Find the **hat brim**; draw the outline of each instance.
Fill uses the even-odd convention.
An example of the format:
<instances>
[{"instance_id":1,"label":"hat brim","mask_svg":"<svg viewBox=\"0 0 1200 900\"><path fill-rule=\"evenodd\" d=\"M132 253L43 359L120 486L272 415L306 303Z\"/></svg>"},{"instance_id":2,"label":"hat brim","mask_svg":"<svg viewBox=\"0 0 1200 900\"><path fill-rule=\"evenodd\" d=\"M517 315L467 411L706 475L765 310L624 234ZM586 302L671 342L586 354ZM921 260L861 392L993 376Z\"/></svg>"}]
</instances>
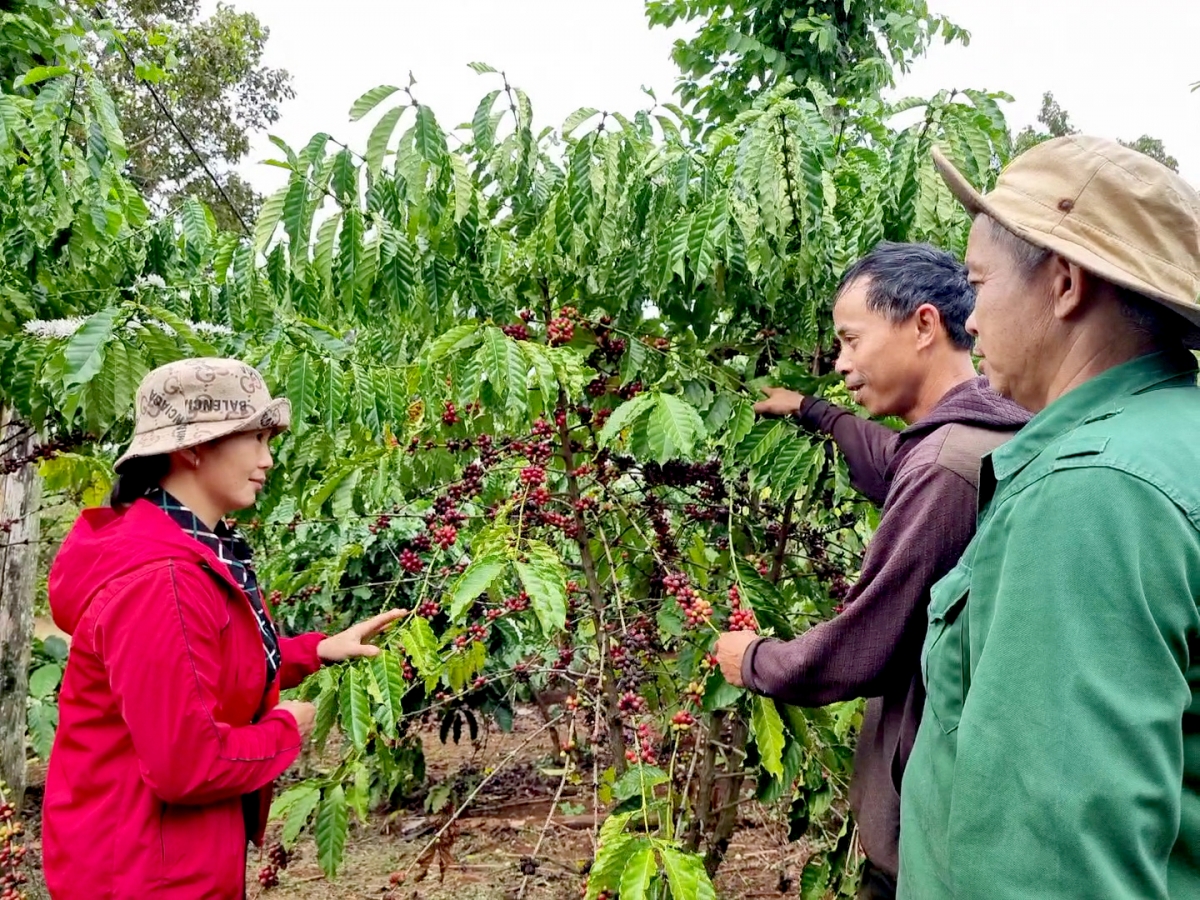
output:
<instances>
[{"instance_id":1,"label":"hat brim","mask_svg":"<svg viewBox=\"0 0 1200 900\"><path fill-rule=\"evenodd\" d=\"M214 422L192 423L182 426L183 433L180 437L180 426L170 425L135 435L126 451L114 464L114 470L119 474L124 466L132 460L164 455L204 444L240 433L257 431L263 428L262 422L269 417L274 418L274 424L268 426L275 435L290 429L291 407L288 398L276 398L250 419L238 419Z\"/></svg>"},{"instance_id":2,"label":"hat brim","mask_svg":"<svg viewBox=\"0 0 1200 900\"><path fill-rule=\"evenodd\" d=\"M1015 221L988 201L985 195L976 190L939 148L933 147L932 152L934 165L953 195L973 217L980 214L986 215L1014 234L1034 245L1057 254L1105 280L1126 288L1161 304L1191 325L1191 330L1181 336L1189 349L1200 349L1200 306L1181 302L1177 298L1164 294L1160 289L1114 265L1088 248L1063 236L1032 229Z\"/></svg>"}]
</instances>

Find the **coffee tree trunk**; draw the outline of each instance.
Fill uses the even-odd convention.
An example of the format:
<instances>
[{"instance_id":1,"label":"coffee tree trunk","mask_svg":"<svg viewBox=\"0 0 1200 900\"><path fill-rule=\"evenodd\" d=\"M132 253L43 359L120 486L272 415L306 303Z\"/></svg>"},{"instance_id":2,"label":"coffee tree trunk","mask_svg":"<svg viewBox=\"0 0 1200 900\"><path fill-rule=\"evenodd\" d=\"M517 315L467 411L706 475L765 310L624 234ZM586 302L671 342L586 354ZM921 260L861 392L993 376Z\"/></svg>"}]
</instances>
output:
<instances>
[{"instance_id":1,"label":"coffee tree trunk","mask_svg":"<svg viewBox=\"0 0 1200 900\"><path fill-rule=\"evenodd\" d=\"M36 580L39 527L40 480L33 465L27 464L6 475L0 466L0 525L8 525L7 535L0 527L0 777L9 787L18 807L25 788L25 750L27 682L33 632L33 609ZM36 435L32 429L6 409L0 417L0 462L27 458L35 447Z\"/></svg>"}]
</instances>

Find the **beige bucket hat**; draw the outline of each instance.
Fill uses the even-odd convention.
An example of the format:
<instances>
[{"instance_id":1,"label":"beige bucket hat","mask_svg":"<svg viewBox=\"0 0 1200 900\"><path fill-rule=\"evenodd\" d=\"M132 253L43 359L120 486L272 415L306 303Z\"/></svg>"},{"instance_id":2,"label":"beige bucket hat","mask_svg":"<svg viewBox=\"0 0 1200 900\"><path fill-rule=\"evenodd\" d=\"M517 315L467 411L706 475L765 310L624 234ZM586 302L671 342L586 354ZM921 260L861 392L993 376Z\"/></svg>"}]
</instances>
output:
<instances>
[{"instance_id":1,"label":"beige bucket hat","mask_svg":"<svg viewBox=\"0 0 1200 900\"><path fill-rule=\"evenodd\" d=\"M1101 277L1161 303L1195 326L1185 338L1192 348L1200 346L1200 195L1183 178L1149 157L1108 139L1074 135L1043 142L1015 158L1002 172L993 190L984 195L977 191L937 147L933 150L934 163L953 193L972 215L984 213L1032 244L1051 251Z\"/></svg>"},{"instance_id":2,"label":"beige bucket hat","mask_svg":"<svg viewBox=\"0 0 1200 900\"><path fill-rule=\"evenodd\" d=\"M288 399L272 399L260 373L250 366L235 359L197 358L178 361L156 368L144 378L137 392L135 415L135 434L128 449L114 465L118 471L130 460L160 455L188 448L237 433L269 429L278 434L290 426L291 411Z\"/></svg>"}]
</instances>

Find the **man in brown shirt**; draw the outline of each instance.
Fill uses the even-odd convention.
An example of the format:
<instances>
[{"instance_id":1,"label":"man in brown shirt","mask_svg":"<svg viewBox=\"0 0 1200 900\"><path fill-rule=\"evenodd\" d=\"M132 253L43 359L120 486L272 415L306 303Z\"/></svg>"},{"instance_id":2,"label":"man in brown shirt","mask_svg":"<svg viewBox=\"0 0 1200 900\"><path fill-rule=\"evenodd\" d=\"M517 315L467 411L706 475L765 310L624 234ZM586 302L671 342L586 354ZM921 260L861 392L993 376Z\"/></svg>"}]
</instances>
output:
<instances>
[{"instance_id":1,"label":"man in brown shirt","mask_svg":"<svg viewBox=\"0 0 1200 900\"><path fill-rule=\"evenodd\" d=\"M919 664L930 587L954 566L975 530L979 458L1005 440L1028 419L1028 412L993 393L973 369L965 323L975 298L964 267L948 254L927 245L883 243L845 272L832 313L841 350L836 365L857 402L874 416L898 416L909 426L899 433L825 401L773 388L755 410L764 415L794 415L802 428L832 436L846 459L853 484L882 509L879 525L865 553L859 578L838 615L788 642L737 631L721 635L715 651L728 682L795 705L815 706L862 697L869 698L857 746L850 800L868 862L859 898L894 898L898 861L900 779L915 737L924 700Z\"/></svg>"}]
</instances>

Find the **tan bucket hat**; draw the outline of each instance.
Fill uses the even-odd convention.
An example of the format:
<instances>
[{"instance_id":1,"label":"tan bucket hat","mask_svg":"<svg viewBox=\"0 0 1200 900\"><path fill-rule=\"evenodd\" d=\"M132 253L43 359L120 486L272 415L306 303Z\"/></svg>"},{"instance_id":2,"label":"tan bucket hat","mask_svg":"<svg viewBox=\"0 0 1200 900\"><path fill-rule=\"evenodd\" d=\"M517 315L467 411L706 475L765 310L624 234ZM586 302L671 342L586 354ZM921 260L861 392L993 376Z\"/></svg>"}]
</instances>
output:
<instances>
[{"instance_id":1,"label":"tan bucket hat","mask_svg":"<svg viewBox=\"0 0 1200 900\"><path fill-rule=\"evenodd\" d=\"M1200 195L1183 178L1149 157L1108 139L1075 135L1045 141L1015 158L1002 172L993 190L982 196L937 147L933 151L934 163L952 192L972 214L984 213L1032 244L1054 252L1098 276L1159 302L1196 327L1185 339L1192 348L1200 346Z\"/></svg>"},{"instance_id":2,"label":"tan bucket hat","mask_svg":"<svg viewBox=\"0 0 1200 900\"><path fill-rule=\"evenodd\" d=\"M239 360L216 358L184 359L159 367L145 377L138 388L135 412L135 434L128 449L114 465L118 471L130 460L160 455L188 448L237 433L269 429L278 434L290 426L291 411L288 399L272 399L260 372Z\"/></svg>"}]
</instances>

